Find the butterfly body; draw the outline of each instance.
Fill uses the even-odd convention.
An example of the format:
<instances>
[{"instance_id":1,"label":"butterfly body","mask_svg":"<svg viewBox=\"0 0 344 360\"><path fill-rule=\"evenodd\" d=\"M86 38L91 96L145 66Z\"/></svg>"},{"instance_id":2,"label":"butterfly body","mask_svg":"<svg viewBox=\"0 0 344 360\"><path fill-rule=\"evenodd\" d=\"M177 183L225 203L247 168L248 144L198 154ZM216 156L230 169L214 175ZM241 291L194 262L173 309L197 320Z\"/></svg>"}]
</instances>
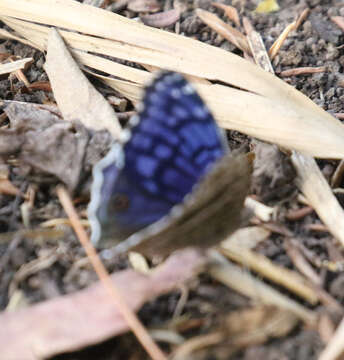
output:
<instances>
[{"instance_id":1,"label":"butterfly body","mask_svg":"<svg viewBox=\"0 0 344 360\"><path fill-rule=\"evenodd\" d=\"M118 242L131 237L138 244L141 240L138 234L147 232L152 235L168 225L169 219L178 218L183 211L182 206L199 185L209 171L219 160L228 154L228 147L223 134L216 125L212 116L201 99L192 87L181 75L173 73L163 73L146 88L142 104L137 115L130 120L130 127L123 132L124 144L116 143L106 157L94 168L94 182L92 188L92 199L89 208L89 216L92 232L92 241L96 244L105 239Z\"/></svg>"}]
</instances>

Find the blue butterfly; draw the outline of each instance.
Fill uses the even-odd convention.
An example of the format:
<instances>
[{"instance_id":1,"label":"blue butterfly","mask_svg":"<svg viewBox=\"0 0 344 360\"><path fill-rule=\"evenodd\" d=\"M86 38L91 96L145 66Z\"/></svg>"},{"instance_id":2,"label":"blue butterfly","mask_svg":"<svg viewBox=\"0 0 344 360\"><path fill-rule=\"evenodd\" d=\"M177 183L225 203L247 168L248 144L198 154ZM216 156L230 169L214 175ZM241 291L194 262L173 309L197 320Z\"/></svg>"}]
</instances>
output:
<instances>
[{"instance_id":1,"label":"blue butterfly","mask_svg":"<svg viewBox=\"0 0 344 360\"><path fill-rule=\"evenodd\" d=\"M142 103L138 108L138 114L130 119L129 127L123 130L121 143L116 142L108 154L94 168L93 175L94 179L91 191L91 201L88 211L92 234L91 239L94 244L99 245L100 240L112 240L117 242L132 237L130 244L137 245L148 235L155 234L166 227L171 219L180 217L183 211L183 203L187 202L195 188L215 164L229 152L226 140L223 133L217 126L210 112L192 86L181 74L164 72L154 79L152 83L146 88ZM126 246L121 247L127 251Z\"/></svg>"}]
</instances>

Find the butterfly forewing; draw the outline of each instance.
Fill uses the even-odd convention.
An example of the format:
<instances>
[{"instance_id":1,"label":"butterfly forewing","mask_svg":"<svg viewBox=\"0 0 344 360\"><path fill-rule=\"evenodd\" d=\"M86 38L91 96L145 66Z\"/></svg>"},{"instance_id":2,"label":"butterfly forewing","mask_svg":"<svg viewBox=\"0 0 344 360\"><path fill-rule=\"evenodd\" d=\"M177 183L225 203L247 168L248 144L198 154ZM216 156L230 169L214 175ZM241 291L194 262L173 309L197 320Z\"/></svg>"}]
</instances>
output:
<instances>
[{"instance_id":1,"label":"butterfly forewing","mask_svg":"<svg viewBox=\"0 0 344 360\"><path fill-rule=\"evenodd\" d=\"M126 160L125 171L129 174L130 178L134 178L136 185L149 194L164 200L172 206L182 201L184 197L207 171L208 165L213 163L226 152L223 137L215 123L212 116L195 90L181 75L173 73L164 73L157 78L146 90L139 115L139 123L131 129L132 137L124 146Z\"/></svg>"}]
</instances>

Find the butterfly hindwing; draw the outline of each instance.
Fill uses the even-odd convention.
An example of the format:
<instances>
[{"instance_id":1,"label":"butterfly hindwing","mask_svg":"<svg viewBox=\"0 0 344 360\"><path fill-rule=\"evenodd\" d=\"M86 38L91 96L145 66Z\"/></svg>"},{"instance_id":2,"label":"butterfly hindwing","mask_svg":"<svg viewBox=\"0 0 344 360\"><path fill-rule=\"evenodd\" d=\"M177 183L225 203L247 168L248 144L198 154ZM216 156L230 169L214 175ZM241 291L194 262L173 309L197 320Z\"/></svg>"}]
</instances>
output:
<instances>
[{"instance_id":1,"label":"butterfly hindwing","mask_svg":"<svg viewBox=\"0 0 344 360\"><path fill-rule=\"evenodd\" d=\"M241 222L241 211L250 186L250 181L252 169L252 159L244 154L227 154L217 162L213 168L198 184L194 190L182 205L177 205L172 213L168 216L134 234L116 246L112 251L113 256L132 250L140 252L149 257L158 256L165 256L173 251L183 247L194 246L206 248L215 245L238 228Z\"/></svg>"}]
</instances>

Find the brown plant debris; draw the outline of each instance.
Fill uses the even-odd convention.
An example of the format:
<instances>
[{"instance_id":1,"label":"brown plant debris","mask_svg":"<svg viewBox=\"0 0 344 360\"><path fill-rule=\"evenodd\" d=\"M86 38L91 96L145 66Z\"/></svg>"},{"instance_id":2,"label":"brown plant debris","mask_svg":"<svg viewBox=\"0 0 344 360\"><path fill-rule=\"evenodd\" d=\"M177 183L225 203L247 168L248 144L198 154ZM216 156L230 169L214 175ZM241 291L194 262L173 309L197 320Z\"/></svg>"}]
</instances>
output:
<instances>
[{"instance_id":1,"label":"brown plant debris","mask_svg":"<svg viewBox=\"0 0 344 360\"><path fill-rule=\"evenodd\" d=\"M3 359L35 360L39 358L47 358L59 353L71 351L100 342L112 336L128 331L128 327L113 303L107 292L101 284L97 283L83 290L73 294L55 298L16 312L0 314L0 321L2 325L0 329L0 345ZM170 291L196 274L204 264L204 259L197 251L185 250L170 257L167 261L148 276L129 270L122 271L111 276L112 280L120 290L127 303L133 310L137 310L147 301Z\"/></svg>"}]
</instances>

